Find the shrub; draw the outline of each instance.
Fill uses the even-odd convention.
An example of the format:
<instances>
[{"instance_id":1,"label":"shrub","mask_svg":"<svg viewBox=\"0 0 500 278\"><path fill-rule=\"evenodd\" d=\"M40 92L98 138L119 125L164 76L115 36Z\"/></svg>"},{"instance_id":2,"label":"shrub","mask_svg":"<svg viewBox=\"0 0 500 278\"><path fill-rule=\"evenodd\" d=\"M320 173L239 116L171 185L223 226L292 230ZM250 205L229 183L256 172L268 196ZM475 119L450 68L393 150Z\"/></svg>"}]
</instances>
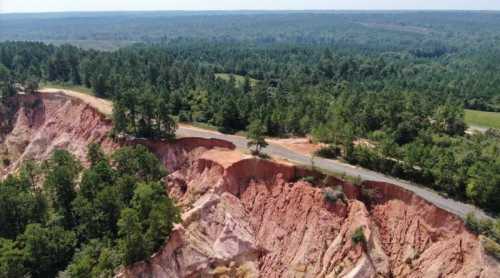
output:
<instances>
[{"instance_id":1,"label":"shrub","mask_svg":"<svg viewBox=\"0 0 500 278\"><path fill-rule=\"evenodd\" d=\"M466 215L465 222L465 224L468 229L477 234L479 233L479 223L474 213L470 212Z\"/></svg>"},{"instance_id":2,"label":"shrub","mask_svg":"<svg viewBox=\"0 0 500 278\"><path fill-rule=\"evenodd\" d=\"M362 180L361 176L357 175L359 176L353 177L351 177L350 180L352 184L357 186L361 186L363 182L363 178Z\"/></svg>"},{"instance_id":3,"label":"shrub","mask_svg":"<svg viewBox=\"0 0 500 278\"><path fill-rule=\"evenodd\" d=\"M336 146L330 145L331 146L323 147L313 153L317 156L325 158L334 159L341 155L341 150L340 148Z\"/></svg>"},{"instance_id":4,"label":"shrub","mask_svg":"<svg viewBox=\"0 0 500 278\"><path fill-rule=\"evenodd\" d=\"M499 244L500 242L500 219L492 220L487 218L479 219L471 212L466 215L466 217L464 221L467 228L472 232L479 235L482 235Z\"/></svg>"},{"instance_id":5,"label":"shrub","mask_svg":"<svg viewBox=\"0 0 500 278\"><path fill-rule=\"evenodd\" d=\"M302 177L301 180L305 182L314 183L315 179L315 177L313 176L304 176L306 177Z\"/></svg>"},{"instance_id":6,"label":"shrub","mask_svg":"<svg viewBox=\"0 0 500 278\"><path fill-rule=\"evenodd\" d=\"M375 199L378 193L379 192L375 189L364 187L362 187L361 190L361 197L365 200L371 200Z\"/></svg>"},{"instance_id":7,"label":"shrub","mask_svg":"<svg viewBox=\"0 0 500 278\"><path fill-rule=\"evenodd\" d=\"M191 113L188 111L183 110L179 112L179 121L182 122L191 122L192 120Z\"/></svg>"},{"instance_id":8,"label":"shrub","mask_svg":"<svg viewBox=\"0 0 500 278\"><path fill-rule=\"evenodd\" d=\"M336 195L333 191L324 191L324 197L327 202L332 203L336 203L338 199Z\"/></svg>"},{"instance_id":9,"label":"shrub","mask_svg":"<svg viewBox=\"0 0 500 278\"><path fill-rule=\"evenodd\" d=\"M346 203L346 199L347 199L341 188L334 189L328 188L323 191L324 197L326 201L333 204L337 202L337 200L340 200Z\"/></svg>"},{"instance_id":10,"label":"shrub","mask_svg":"<svg viewBox=\"0 0 500 278\"><path fill-rule=\"evenodd\" d=\"M363 232L363 228L362 227L358 227L354 232L351 238L354 245L355 244L366 244L366 239Z\"/></svg>"},{"instance_id":11,"label":"shrub","mask_svg":"<svg viewBox=\"0 0 500 278\"><path fill-rule=\"evenodd\" d=\"M481 236L480 239L485 250L488 253L497 259L500 260L500 244L496 243L495 241L484 236Z\"/></svg>"}]
</instances>

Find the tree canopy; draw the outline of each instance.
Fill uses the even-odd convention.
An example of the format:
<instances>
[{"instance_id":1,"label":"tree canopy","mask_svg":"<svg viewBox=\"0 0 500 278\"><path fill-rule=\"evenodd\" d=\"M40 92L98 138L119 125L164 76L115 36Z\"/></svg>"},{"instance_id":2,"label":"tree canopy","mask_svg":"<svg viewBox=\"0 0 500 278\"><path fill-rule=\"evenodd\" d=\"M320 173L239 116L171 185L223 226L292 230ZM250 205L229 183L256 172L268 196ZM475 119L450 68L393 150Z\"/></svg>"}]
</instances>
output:
<instances>
[{"instance_id":1,"label":"tree canopy","mask_svg":"<svg viewBox=\"0 0 500 278\"><path fill-rule=\"evenodd\" d=\"M175 223L180 221L179 211L166 193L160 181L167 174L160 161L143 146L127 147L118 150L110 157L106 156L97 144L89 145L88 156L92 166L84 170L76 158L65 150L56 150L47 162L40 163L28 162L17 176L10 176L0 184L0 220L0 277L55 277L60 273L64 273L71 277L105 277L112 276L119 265L126 265L145 259L160 249L172 230ZM43 188L36 184L44 179Z\"/></svg>"}]
</instances>

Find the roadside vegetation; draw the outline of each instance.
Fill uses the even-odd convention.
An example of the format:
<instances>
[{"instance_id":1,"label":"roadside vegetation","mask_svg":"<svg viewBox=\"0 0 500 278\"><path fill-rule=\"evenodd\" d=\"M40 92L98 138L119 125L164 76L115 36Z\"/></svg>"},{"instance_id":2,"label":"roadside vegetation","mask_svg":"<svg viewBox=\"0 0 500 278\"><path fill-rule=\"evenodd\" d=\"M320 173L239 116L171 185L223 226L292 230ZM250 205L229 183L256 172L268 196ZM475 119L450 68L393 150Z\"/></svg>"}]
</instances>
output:
<instances>
[{"instance_id":1,"label":"roadside vegetation","mask_svg":"<svg viewBox=\"0 0 500 278\"><path fill-rule=\"evenodd\" d=\"M179 211L165 192L160 179L166 175L164 167L154 155L141 146L118 149L110 158L103 154L98 145L90 145L87 157L91 163L90 168L84 169L79 161L65 150L56 150L47 162L28 161L18 174L8 177L0 183L0 277L111 277L120 266L129 264L146 259L161 248L172 230L175 223L180 221Z\"/></svg>"},{"instance_id":2,"label":"roadside vegetation","mask_svg":"<svg viewBox=\"0 0 500 278\"><path fill-rule=\"evenodd\" d=\"M480 240L485 250L490 254L496 258L500 260L500 219L492 220L494 219L478 219L474 214L470 213L465 217L465 223L469 230L479 235L480 235Z\"/></svg>"}]
</instances>

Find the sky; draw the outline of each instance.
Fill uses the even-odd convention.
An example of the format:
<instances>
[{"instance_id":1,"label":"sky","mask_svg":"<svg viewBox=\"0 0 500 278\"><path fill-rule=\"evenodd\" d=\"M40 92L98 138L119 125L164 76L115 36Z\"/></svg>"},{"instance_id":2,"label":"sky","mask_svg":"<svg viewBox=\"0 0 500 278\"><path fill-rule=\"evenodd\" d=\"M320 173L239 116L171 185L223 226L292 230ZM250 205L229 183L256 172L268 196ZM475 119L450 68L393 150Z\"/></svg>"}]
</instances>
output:
<instances>
[{"instance_id":1,"label":"sky","mask_svg":"<svg viewBox=\"0 0 500 278\"><path fill-rule=\"evenodd\" d=\"M318 9L341 10L399 10L403 9L430 10L440 9L449 10L500 10L500 0L238 0L141 0L28 0L0 0L0 12L6 13L25 12L83 11L119 11L142 10L314 10Z\"/></svg>"}]
</instances>

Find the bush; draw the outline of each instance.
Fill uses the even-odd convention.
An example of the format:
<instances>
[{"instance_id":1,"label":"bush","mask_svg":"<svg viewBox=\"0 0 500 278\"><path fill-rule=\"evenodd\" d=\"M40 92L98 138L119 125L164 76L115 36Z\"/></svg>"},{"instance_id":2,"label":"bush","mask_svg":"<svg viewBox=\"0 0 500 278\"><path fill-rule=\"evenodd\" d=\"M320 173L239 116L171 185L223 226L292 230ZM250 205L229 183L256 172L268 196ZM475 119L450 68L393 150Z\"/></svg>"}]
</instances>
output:
<instances>
[{"instance_id":1,"label":"bush","mask_svg":"<svg viewBox=\"0 0 500 278\"><path fill-rule=\"evenodd\" d=\"M191 113L188 111L183 110L179 112L179 121L182 122L191 122L192 120Z\"/></svg>"},{"instance_id":2,"label":"bush","mask_svg":"<svg viewBox=\"0 0 500 278\"><path fill-rule=\"evenodd\" d=\"M331 191L325 191L324 194L325 200L328 202L332 203L336 203L337 199L338 200L335 194Z\"/></svg>"},{"instance_id":3,"label":"bush","mask_svg":"<svg viewBox=\"0 0 500 278\"><path fill-rule=\"evenodd\" d=\"M345 204L347 199L346 197L342 190L343 189L338 189L334 190L330 188L323 190L324 197L327 202L334 204L338 201L336 200L342 200Z\"/></svg>"},{"instance_id":4,"label":"bush","mask_svg":"<svg viewBox=\"0 0 500 278\"><path fill-rule=\"evenodd\" d=\"M466 216L465 220L464 221L467 228L471 231L477 234L479 233L479 224L477 219L473 212L469 212Z\"/></svg>"},{"instance_id":5,"label":"bush","mask_svg":"<svg viewBox=\"0 0 500 278\"><path fill-rule=\"evenodd\" d=\"M486 219L478 219L475 215L471 212L466 215L466 217L464 221L467 228L472 232L479 235L483 235L496 242L496 243L500 243L500 219L493 220L485 218Z\"/></svg>"},{"instance_id":6,"label":"bush","mask_svg":"<svg viewBox=\"0 0 500 278\"><path fill-rule=\"evenodd\" d=\"M358 227L354 232L351 238L354 245L355 244L366 244L366 239L363 232L363 228L362 227Z\"/></svg>"},{"instance_id":7,"label":"bush","mask_svg":"<svg viewBox=\"0 0 500 278\"><path fill-rule=\"evenodd\" d=\"M361 197L365 200L372 200L376 198L378 193L378 191L377 190L372 188L362 187L361 190Z\"/></svg>"},{"instance_id":8,"label":"bush","mask_svg":"<svg viewBox=\"0 0 500 278\"><path fill-rule=\"evenodd\" d=\"M480 239L485 250L488 253L497 259L500 260L500 244L497 243L493 240L483 236L481 236Z\"/></svg>"},{"instance_id":9,"label":"bush","mask_svg":"<svg viewBox=\"0 0 500 278\"><path fill-rule=\"evenodd\" d=\"M311 184L315 182L315 177L313 176L306 176L301 178L302 181L311 183Z\"/></svg>"},{"instance_id":10,"label":"bush","mask_svg":"<svg viewBox=\"0 0 500 278\"><path fill-rule=\"evenodd\" d=\"M323 147L313 153L317 156L330 159L334 159L340 156L341 154L341 150L338 146L334 146L330 145L331 146Z\"/></svg>"}]
</instances>

